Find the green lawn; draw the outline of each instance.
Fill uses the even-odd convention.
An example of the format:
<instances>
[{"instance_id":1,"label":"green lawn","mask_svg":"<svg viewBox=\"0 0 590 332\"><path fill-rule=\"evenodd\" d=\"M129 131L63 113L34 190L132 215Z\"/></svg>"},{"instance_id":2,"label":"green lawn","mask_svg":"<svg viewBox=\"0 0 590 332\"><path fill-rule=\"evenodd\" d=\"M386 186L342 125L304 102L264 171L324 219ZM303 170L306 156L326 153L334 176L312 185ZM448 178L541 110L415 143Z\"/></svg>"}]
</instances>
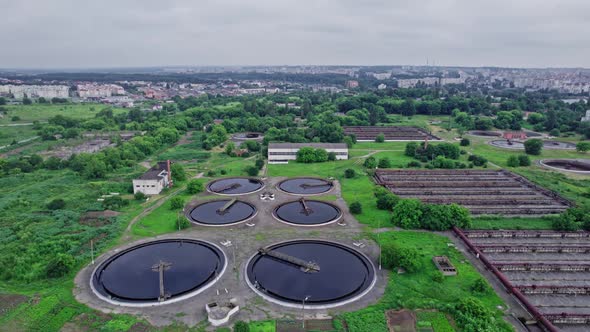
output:
<instances>
[{"instance_id":1,"label":"green lawn","mask_svg":"<svg viewBox=\"0 0 590 332\"><path fill-rule=\"evenodd\" d=\"M552 223L555 218L550 216L544 217L530 217L532 218L524 217L523 218L517 217L484 216L482 217L473 218L473 229L548 229L552 229Z\"/></svg>"},{"instance_id":2,"label":"green lawn","mask_svg":"<svg viewBox=\"0 0 590 332\"><path fill-rule=\"evenodd\" d=\"M437 311L416 311L417 319L417 327L430 327L436 332L453 332L457 330L452 326L444 313Z\"/></svg>"},{"instance_id":3,"label":"green lawn","mask_svg":"<svg viewBox=\"0 0 590 332\"><path fill-rule=\"evenodd\" d=\"M26 123L36 121L47 121L48 119L57 115L61 115L78 119L83 119L92 118L103 109L110 107L102 104L72 104L54 105L34 104L32 105L12 105L2 106L8 110L8 115L4 116L4 118L0 119L0 124L21 123ZM114 113L117 114L127 112L127 110L120 108L112 108ZM12 116L18 116L20 120L12 122Z\"/></svg>"},{"instance_id":4,"label":"green lawn","mask_svg":"<svg viewBox=\"0 0 590 332\"><path fill-rule=\"evenodd\" d=\"M385 294L377 304L355 312L342 314L351 331L387 331L387 327L384 312L389 309L437 309L443 311L447 311L461 300L467 297L476 297L492 312L503 332L512 330L501 318L503 314L497 307L507 308L502 300L491 290L485 294L473 293L470 288L473 283L483 277L469 264L458 250L446 244L451 242L447 237L425 232L399 231L398 232L392 231L379 234L376 240L383 244L392 242L398 246L418 249L421 265L420 269L413 273L398 274L391 271ZM432 257L436 255L447 255L458 271L458 276L445 277L443 283L433 282L432 275L437 271L432 261Z\"/></svg>"},{"instance_id":5,"label":"green lawn","mask_svg":"<svg viewBox=\"0 0 590 332\"><path fill-rule=\"evenodd\" d=\"M28 125L24 126L9 126L11 127L4 126L0 126L0 146L8 145L12 143L14 140L19 141L31 138L32 137L37 136L36 131L34 130L32 125Z\"/></svg>"},{"instance_id":6,"label":"green lawn","mask_svg":"<svg viewBox=\"0 0 590 332\"><path fill-rule=\"evenodd\" d=\"M274 320L269 320L265 321L260 321L250 322L249 325L249 331L252 332L275 332L276 330L276 324Z\"/></svg>"}]
</instances>

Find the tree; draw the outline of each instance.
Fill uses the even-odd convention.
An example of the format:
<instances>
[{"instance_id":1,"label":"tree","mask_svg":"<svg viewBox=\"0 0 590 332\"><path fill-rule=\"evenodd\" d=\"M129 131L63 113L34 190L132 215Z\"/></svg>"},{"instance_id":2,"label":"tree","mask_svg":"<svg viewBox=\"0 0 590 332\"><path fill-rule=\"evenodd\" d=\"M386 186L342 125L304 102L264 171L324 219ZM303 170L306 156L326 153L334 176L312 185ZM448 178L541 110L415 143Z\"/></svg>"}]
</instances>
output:
<instances>
[{"instance_id":1,"label":"tree","mask_svg":"<svg viewBox=\"0 0 590 332\"><path fill-rule=\"evenodd\" d=\"M400 200L400 198L396 195L390 192L388 192L381 195L377 196L377 207L378 209L387 210L393 210L393 209Z\"/></svg>"},{"instance_id":2,"label":"tree","mask_svg":"<svg viewBox=\"0 0 590 332\"><path fill-rule=\"evenodd\" d=\"M328 154L325 149L309 147L304 147L299 149L296 155L296 161L299 162L305 163L324 162L328 160Z\"/></svg>"},{"instance_id":3,"label":"tree","mask_svg":"<svg viewBox=\"0 0 590 332\"><path fill-rule=\"evenodd\" d=\"M329 152L327 156L327 160L330 161L335 161L336 159L336 153L334 152Z\"/></svg>"},{"instance_id":4,"label":"tree","mask_svg":"<svg viewBox=\"0 0 590 332\"><path fill-rule=\"evenodd\" d=\"M142 201L146 199L146 195L143 192L139 191L134 194L134 196L135 200Z\"/></svg>"},{"instance_id":5,"label":"tree","mask_svg":"<svg viewBox=\"0 0 590 332\"><path fill-rule=\"evenodd\" d=\"M578 217L577 212L574 208L570 208L561 214L558 218L553 221L552 226L553 230L568 231L575 231L579 229L580 225L578 222Z\"/></svg>"},{"instance_id":6,"label":"tree","mask_svg":"<svg viewBox=\"0 0 590 332\"><path fill-rule=\"evenodd\" d=\"M384 168L391 168L391 160L389 158L385 157L386 158L382 158L379 160L378 167L383 169Z\"/></svg>"},{"instance_id":7,"label":"tree","mask_svg":"<svg viewBox=\"0 0 590 332\"><path fill-rule=\"evenodd\" d=\"M188 219L183 216L178 216L176 222L176 229L185 229L190 227L191 225L191 224L188 220Z\"/></svg>"},{"instance_id":8,"label":"tree","mask_svg":"<svg viewBox=\"0 0 590 332\"><path fill-rule=\"evenodd\" d=\"M54 199L47 204L47 208L50 210L60 210L64 208L66 204L64 200L62 199Z\"/></svg>"},{"instance_id":9,"label":"tree","mask_svg":"<svg viewBox=\"0 0 590 332\"><path fill-rule=\"evenodd\" d=\"M407 143L405 149L405 155L411 157L415 157L416 155L416 151L419 147L418 143L416 142L409 142L411 143Z\"/></svg>"},{"instance_id":10,"label":"tree","mask_svg":"<svg viewBox=\"0 0 590 332\"><path fill-rule=\"evenodd\" d=\"M193 195L202 192L204 189L203 183L200 181L195 179L190 181L189 182L187 185L187 192Z\"/></svg>"},{"instance_id":11,"label":"tree","mask_svg":"<svg viewBox=\"0 0 590 332\"><path fill-rule=\"evenodd\" d=\"M235 151L235 146L234 142L231 142L231 141L227 143L225 149L225 153L229 156L235 156L234 149Z\"/></svg>"},{"instance_id":12,"label":"tree","mask_svg":"<svg viewBox=\"0 0 590 332\"><path fill-rule=\"evenodd\" d=\"M576 150L579 152L586 153L584 152L590 151L590 142L578 142L576 145Z\"/></svg>"},{"instance_id":13,"label":"tree","mask_svg":"<svg viewBox=\"0 0 590 332\"><path fill-rule=\"evenodd\" d=\"M356 175L356 173L354 169L349 168L345 170L344 175L345 178L354 178Z\"/></svg>"},{"instance_id":14,"label":"tree","mask_svg":"<svg viewBox=\"0 0 590 332\"><path fill-rule=\"evenodd\" d=\"M349 136L345 136L344 139L344 144L345 142L348 148L352 148L354 144L353 138Z\"/></svg>"},{"instance_id":15,"label":"tree","mask_svg":"<svg viewBox=\"0 0 590 332\"><path fill-rule=\"evenodd\" d=\"M75 261L72 256L67 254L60 253L52 257L46 267L46 273L47 277L52 278L58 278L64 276L70 272L74 265Z\"/></svg>"},{"instance_id":16,"label":"tree","mask_svg":"<svg viewBox=\"0 0 590 332\"><path fill-rule=\"evenodd\" d=\"M377 162L375 158L376 157L370 156L369 157L365 159L364 163L364 167L368 169L375 169L377 166Z\"/></svg>"},{"instance_id":17,"label":"tree","mask_svg":"<svg viewBox=\"0 0 590 332\"><path fill-rule=\"evenodd\" d=\"M32 104L32 100L29 98L25 96L22 101L23 105L30 105Z\"/></svg>"},{"instance_id":18,"label":"tree","mask_svg":"<svg viewBox=\"0 0 590 332\"><path fill-rule=\"evenodd\" d=\"M383 143L385 140L384 134L382 133L380 133L376 136L375 141L375 142L379 143Z\"/></svg>"},{"instance_id":19,"label":"tree","mask_svg":"<svg viewBox=\"0 0 590 332\"><path fill-rule=\"evenodd\" d=\"M422 204L419 200L415 199L403 199L398 202L393 209L393 213L392 220L393 224L402 228L407 229L415 229L420 228L421 224L422 212Z\"/></svg>"},{"instance_id":20,"label":"tree","mask_svg":"<svg viewBox=\"0 0 590 332\"><path fill-rule=\"evenodd\" d=\"M350 213L355 214L361 214L362 212L362 206L360 202L356 201L352 203L351 202L350 209Z\"/></svg>"},{"instance_id":21,"label":"tree","mask_svg":"<svg viewBox=\"0 0 590 332\"><path fill-rule=\"evenodd\" d=\"M186 180L186 173L183 166L182 165L177 163L173 163L171 166L172 179L176 182L181 182Z\"/></svg>"},{"instance_id":22,"label":"tree","mask_svg":"<svg viewBox=\"0 0 590 332\"><path fill-rule=\"evenodd\" d=\"M170 201L170 209L172 210L176 210L180 209L184 207L184 200L180 197L173 197Z\"/></svg>"},{"instance_id":23,"label":"tree","mask_svg":"<svg viewBox=\"0 0 590 332\"><path fill-rule=\"evenodd\" d=\"M250 166L246 168L246 171L249 176L257 176L259 172L259 168L255 166Z\"/></svg>"},{"instance_id":24,"label":"tree","mask_svg":"<svg viewBox=\"0 0 590 332\"><path fill-rule=\"evenodd\" d=\"M534 155L540 155L543 147L543 141L540 139L530 139L526 141L525 140L524 145L525 151L527 154Z\"/></svg>"},{"instance_id":25,"label":"tree","mask_svg":"<svg viewBox=\"0 0 590 332\"><path fill-rule=\"evenodd\" d=\"M467 138L462 138L460 142L460 145L463 146L469 146L470 144L470 140Z\"/></svg>"}]
</instances>

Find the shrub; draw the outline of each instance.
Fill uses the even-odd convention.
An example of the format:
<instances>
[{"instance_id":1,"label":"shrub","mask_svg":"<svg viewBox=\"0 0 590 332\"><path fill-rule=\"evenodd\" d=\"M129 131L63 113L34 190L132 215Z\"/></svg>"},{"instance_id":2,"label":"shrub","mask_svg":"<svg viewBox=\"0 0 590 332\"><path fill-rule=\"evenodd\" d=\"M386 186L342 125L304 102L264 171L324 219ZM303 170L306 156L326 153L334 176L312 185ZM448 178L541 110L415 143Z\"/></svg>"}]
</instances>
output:
<instances>
[{"instance_id":1,"label":"shrub","mask_svg":"<svg viewBox=\"0 0 590 332\"><path fill-rule=\"evenodd\" d=\"M66 204L64 200L62 199L55 199L53 200L47 204L47 208L50 210L60 210L64 208Z\"/></svg>"},{"instance_id":2,"label":"shrub","mask_svg":"<svg viewBox=\"0 0 590 332\"><path fill-rule=\"evenodd\" d=\"M470 287L470 288L473 293L484 294L490 293L490 288L485 280L481 278L478 278L478 279L474 281Z\"/></svg>"},{"instance_id":3,"label":"shrub","mask_svg":"<svg viewBox=\"0 0 590 332\"><path fill-rule=\"evenodd\" d=\"M383 158L379 160L378 165L379 168L391 168L391 162L389 158Z\"/></svg>"},{"instance_id":4,"label":"shrub","mask_svg":"<svg viewBox=\"0 0 590 332\"><path fill-rule=\"evenodd\" d=\"M518 167L520 166L520 162L518 156L514 155L510 155L507 161L507 166L510 167Z\"/></svg>"},{"instance_id":5,"label":"shrub","mask_svg":"<svg viewBox=\"0 0 590 332\"><path fill-rule=\"evenodd\" d=\"M220 172L221 175L226 175L227 173L227 171L225 169L221 169Z\"/></svg>"},{"instance_id":6,"label":"shrub","mask_svg":"<svg viewBox=\"0 0 590 332\"><path fill-rule=\"evenodd\" d=\"M582 152L584 153L588 151L590 151L590 142L578 142L576 145L576 149L578 152Z\"/></svg>"},{"instance_id":7,"label":"shrub","mask_svg":"<svg viewBox=\"0 0 590 332\"><path fill-rule=\"evenodd\" d=\"M351 202L350 209L350 213L355 214L361 214L362 212L362 206L360 202L356 201L352 203Z\"/></svg>"},{"instance_id":8,"label":"shrub","mask_svg":"<svg viewBox=\"0 0 590 332\"><path fill-rule=\"evenodd\" d=\"M526 153L532 155L540 155L542 150L543 145L543 141L539 139L532 139L525 141L524 145Z\"/></svg>"},{"instance_id":9,"label":"shrub","mask_svg":"<svg viewBox=\"0 0 590 332\"><path fill-rule=\"evenodd\" d=\"M349 168L345 170L344 175L345 178L354 178L356 175L356 173L354 169Z\"/></svg>"},{"instance_id":10,"label":"shrub","mask_svg":"<svg viewBox=\"0 0 590 332\"><path fill-rule=\"evenodd\" d=\"M525 166L523 167L529 166L531 165L531 161L528 155L520 155L519 157L518 155L519 165L521 166Z\"/></svg>"},{"instance_id":11,"label":"shrub","mask_svg":"<svg viewBox=\"0 0 590 332\"><path fill-rule=\"evenodd\" d=\"M442 283L444 281L444 277L443 273L437 270L437 271L434 272L431 277L432 281L436 282L437 283Z\"/></svg>"},{"instance_id":12,"label":"shrub","mask_svg":"<svg viewBox=\"0 0 590 332\"><path fill-rule=\"evenodd\" d=\"M409 142L411 143L407 143L405 149L405 155L411 157L415 157L416 155L416 150L417 150L419 146L417 142Z\"/></svg>"},{"instance_id":13,"label":"shrub","mask_svg":"<svg viewBox=\"0 0 590 332\"><path fill-rule=\"evenodd\" d=\"M234 332L248 332L250 331L249 326L246 322L242 321L239 321L234 324Z\"/></svg>"},{"instance_id":14,"label":"shrub","mask_svg":"<svg viewBox=\"0 0 590 332\"><path fill-rule=\"evenodd\" d=\"M207 176L209 177L213 177L216 176L216 171L214 170L210 170L207 172Z\"/></svg>"},{"instance_id":15,"label":"shrub","mask_svg":"<svg viewBox=\"0 0 590 332\"><path fill-rule=\"evenodd\" d=\"M139 191L134 194L134 196L135 200L142 201L146 199L146 195L143 192Z\"/></svg>"},{"instance_id":16,"label":"shrub","mask_svg":"<svg viewBox=\"0 0 590 332\"><path fill-rule=\"evenodd\" d=\"M402 268L408 272L414 272L418 270L421 266L418 252L415 248L403 248L399 247L392 243L386 243L381 246L381 252L382 262L385 267L389 269L398 268Z\"/></svg>"},{"instance_id":17,"label":"shrub","mask_svg":"<svg viewBox=\"0 0 590 332\"><path fill-rule=\"evenodd\" d=\"M265 163L263 159L260 158L256 159L255 164L255 165L258 169L262 169L263 168Z\"/></svg>"},{"instance_id":18,"label":"shrub","mask_svg":"<svg viewBox=\"0 0 590 332\"><path fill-rule=\"evenodd\" d=\"M250 166L246 168L246 171L249 176L257 176L259 172L259 169L255 166Z\"/></svg>"},{"instance_id":19,"label":"shrub","mask_svg":"<svg viewBox=\"0 0 590 332\"><path fill-rule=\"evenodd\" d=\"M73 267L75 262L74 258L70 255L66 254L61 254L61 253L52 257L48 263L46 267L46 273L47 277L52 278L58 278L68 274Z\"/></svg>"},{"instance_id":20,"label":"shrub","mask_svg":"<svg viewBox=\"0 0 590 332\"><path fill-rule=\"evenodd\" d=\"M180 197L173 197L170 201L171 204L170 205L171 210L177 210L183 208L184 204L184 200Z\"/></svg>"},{"instance_id":21,"label":"shrub","mask_svg":"<svg viewBox=\"0 0 590 332\"><path fill-rule=\"evenodd\" d=\"M471 155L468 157L468 161L472 161L475 166L485 166L487 163L488 162L486 158L482 156L476 155Z\"/></svg>"},{"instance_id":22,"label":"shrub","mask_svg":"<svg viewBox=\"0 0 590 332\"><path fill-rule=\"evenodd\" d=\"M416 228L420 228L420 222L422 215L422 204L419 200L415 199L403 199L396 204L393 209L393 215L392 220L394 225L407 229Z\"/></svg>"},{"instance_id":23,"label":"shrub","mask_svg":"<svg viewBox=\"0 0 590 332\"><path fill-rule=\"evenodd\" d=\"M188 219L183 216L179 216L176 221L176 228L180 230L188 228L192 225L191 224L188 220Z\"/></svg>"},{"instance_id":24,"label":"shrub","mask_svg":"<svg viewBox=\"0 0 590 332\"><path fill-rule=\"evenodd\" d=\"M128 201L119 196L112 196L104 199L102 203L104 209L117 210L124 206L128 205L129 203Z\"/></svg>"},{"instance_id":25,"label":"shrub","mask_svg":"<svg viewBox=\"0 0 590 332\"><path fill-rule=\"evenodd\" d=\"M460 145L463 146L469 146L470 144L470 140L467 138L462 138L460 142Z\"/></svg>"},{"instance_id":26,"label":"shrub","mask_svg":"<svg viewBox=\"0 0 590 332\"><path fill-rule=\"evenodd\" d=\"M383 195L379 195L377 198L377 207L378 209L387 210L393 210L393 209L400 200L400 198L394 194L390 192L388 192Z\"/></svg>"},{"instance_id":27,"label":"shrub","mask_svg":"<svg viewBox=\"0 0 590 332\"><path fill-rule=\"evenodd\" d=\"M187 185L187 189L188 193L193 194L193 195L199 193L203 191L204 189L203 183L201 181L194 179L196 180L191 180Z\"/></svg>"},{"instance_id":28,"label":"shrub","mask_svg":"<svg viewBox=\"0 0 590 332\"><path fill-rule=\"evenodd\" d=\"M369 157L365 159L364 164L363 164L365 168L371 169L375 169L377 166L377 162L375 158L376 157L370 156Z\"/></svg>"},{"instance_id":29,"label":"shrub","mask_svg":"<svg viewBox=\"0 0 590 332\"><path fill-rule=\"evenodd\" d=\"M555 129L557 128L553 129L548 133L552 136L556 137L560 136L560 132L559 129Z\"/></svg>"},{"instance_id":30,"label":"shrub","mask_svg":"<svg viewBox=\"0 0 590 332\"><path fill-rule=\"evenodd\" d=\"M334 152L329 152L327 156L327 160L330 161L335 161L336 159L336 153Z\"/></svg>"},{"instance_id":31,"label":"shrub","mask_svg":"<svg viewBox=\"0 0 590 332\"><path fill-rule=\"evenodd\" d=\"M376 136L375 141L375 142L379 143L383 143L385 140L384 134L382 133L380 133Z\"/></svg>"},{"instance_id":32,"label":"shrub","mask_svg":"<svg viewBox=\"0 0 590 332\"><path fill-rule=\"evenodd\" d=\"M309 147L304 147L299 149L296 156L296 161L298 162L305 163L324 162L328 160L328 154L325 149Z\"/></svg>"},{"instance_id":33,"label":"shrub","mask_svg":"<svg viewBox=\"0 0 590 332\"><path fill-rule=\"evenodd\" d=\"M416 161L412 161L407 164L407 167L412 168L421 168L422 164L420 162Z\"/></svg>"}]
</instances>

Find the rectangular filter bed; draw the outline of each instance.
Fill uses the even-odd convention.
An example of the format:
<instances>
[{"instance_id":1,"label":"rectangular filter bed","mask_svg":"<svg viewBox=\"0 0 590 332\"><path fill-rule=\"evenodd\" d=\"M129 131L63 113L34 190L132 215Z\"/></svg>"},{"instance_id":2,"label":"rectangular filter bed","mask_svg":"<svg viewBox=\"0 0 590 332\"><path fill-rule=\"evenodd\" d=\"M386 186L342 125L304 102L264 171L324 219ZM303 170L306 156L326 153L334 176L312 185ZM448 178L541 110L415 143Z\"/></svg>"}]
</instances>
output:
<instances>
[{"instance_id":1,"label":"rectangular filter bed","mask_svg":"<svg viewBox=\"0 0 590 332\"><path fill-rule=\"evenodd\" d=\"M590 233L586 232L522 231L523 230L483 231L478 230L466 231L455 228L455 234L462 239L469 249L504 285L507 290L515 296L547 331L588 331L590 327L590 249Z\"/></svg>"},{"instance_id":2,"label":"rectangular filter bed","mask_svg":"<svg viewBox=\"0 0 590 332\"><path fill-rule=\"evenodd\" d=\"M557 194L534 184L519 175L503 170L378 170L374 176L376 183L385 187L395 194L403 198L416 198L425 203L442 204L456 203L466 207L474 214L529 215L543 215L560 213L569 207L571 203Z\"/></svg>"},{"instance_id":3,"label":"rectangular filter bed","mask_svg":"<svg viewBox=\"0 0 590 332\"><path fill-rule=\"evenodd\" d=\"M345 135L355 135L358 141L374 141L379 134L383 134L385 141L423 141L426 139L433 141L440 140L440 138L428 132L424 129L418 127L404 126L344 126L343 128Z\"/></svg>"}]
</instances>

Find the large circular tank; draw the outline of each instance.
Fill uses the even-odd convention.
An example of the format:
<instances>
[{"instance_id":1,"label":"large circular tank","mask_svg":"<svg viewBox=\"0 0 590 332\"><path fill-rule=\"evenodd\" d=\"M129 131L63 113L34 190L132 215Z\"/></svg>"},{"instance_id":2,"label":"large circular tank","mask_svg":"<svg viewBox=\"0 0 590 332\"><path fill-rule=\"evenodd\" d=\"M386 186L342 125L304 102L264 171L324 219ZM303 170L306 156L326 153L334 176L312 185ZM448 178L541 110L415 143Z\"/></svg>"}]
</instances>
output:
<instances>
[{"instance_id":1,"label":"large circular tank","mask_svg":"<svg viewBox=\"0 0 590 332\"><path fill-rule=\"evenodd\" d=\"M224 253L215 245L204 241L187 239L169 239L149 242L128 248L108 258L95 269L91 278L91 289L102 299L110 303L127 306L150 306L170 303L179 301L195 295L212 285L223 273L227 264Z\"/></svg>"},{"instance_id":2,"label":"large circular tank","mask_svg":"<svg viewBox=\"0 0 590 332\"><path fill-rule=\"evenodd\" d=\"M231 178L224 178L212 181L207 186L207 190L210 192L221 195L239 195L252 193L256 192L260 190L264 187L264 183L260 180L255 178L248 178L235 177Z\"/></svg>"},{"instance_id":3,"label":"large circular tank","mask_svg":"<svg viewBox=\"0 0 590 332\"><path fill-rule=\"evenodd\" d=\"M261 141L264 137L263 133L257 132L244 132L240 133L236 133L232 135L232 140L243 141L250 140Z\"/></svg>"},{"instance_id":4,"label":"large circular tank","mask_svg":"<svg viewBox=\"0 0 590 332\"><path fill-rule=\"evenodd\" d=\"M225 199L223 200L215 200L202 203L188 210L187 217L190 221L200 225L211 226L222 226L231 225L247 221L255 217L257 210L255 205L234 199Z\"/></svg>"},{"instance_id":5,"label":"large circular tank","mask_svg":"<svg viewBox=\"0 0 590 332\"><path fill-rule=\"evenodd\" d=\"M568 172L580 174L590 174L590 159L544 159L539 161L541 165L547 168Z\"/></svg>"},{"instance_id":6,"label":"large circular tank","mask_svg":"<svg viewBox=\"0 0 590 332\"><path fill-rule=\"evenodd\" d=\"M372 287L376 280L375 269L371 261L363 254L347 246L332 242L320 240L296 240L280 243L263 248L251 258L246 267L246 279L249 286L258 294L269 301L282 305L292 307L301 307L304 300L306 309L330 308L352 302L366 294Z\"/></svg>"},{"instance_id":7,"label":"large circular tank","mask_svg":"<svg viewBox=\"0 0 590 332\"><path fill-rule=\"evenodd\" d=\"M501 140L493 140L488 143L492 145L498 147L509 149L524 149L524 142L520 141L508 140L503 139ZM545 140L543 143L543 149L569 150L575 149L575 144L567 142L554 141Z\"/></svg>"},{"instance_id":8,"label":"large circular tank","mask_svg":"<svg viewBox=\"0 0 590 332\"><path fill-rule=\"evenodd\" d=\"M317 195L326 193L332 190L334 186L333 181L325 180L320 178L306 177L297 178L287 179L282 181L277 185L278 189L282 191L290 194L299 195Z\"/></svg>"},{"instance_id":9,"label":"large circular tank","mask_svg":"<svg viewBox=\"0 0 590 332\"><path fill-rule=\"evenodd\" d=\"M299 226L319 226L324 225L338 221L341 218L342 214L341 210L333 204L326 202L315 200L307 200L303 198L302 199L285 203L278 206L273 212L273 216L280 221L289 224Z\"/></svg>"}]
</instances>

